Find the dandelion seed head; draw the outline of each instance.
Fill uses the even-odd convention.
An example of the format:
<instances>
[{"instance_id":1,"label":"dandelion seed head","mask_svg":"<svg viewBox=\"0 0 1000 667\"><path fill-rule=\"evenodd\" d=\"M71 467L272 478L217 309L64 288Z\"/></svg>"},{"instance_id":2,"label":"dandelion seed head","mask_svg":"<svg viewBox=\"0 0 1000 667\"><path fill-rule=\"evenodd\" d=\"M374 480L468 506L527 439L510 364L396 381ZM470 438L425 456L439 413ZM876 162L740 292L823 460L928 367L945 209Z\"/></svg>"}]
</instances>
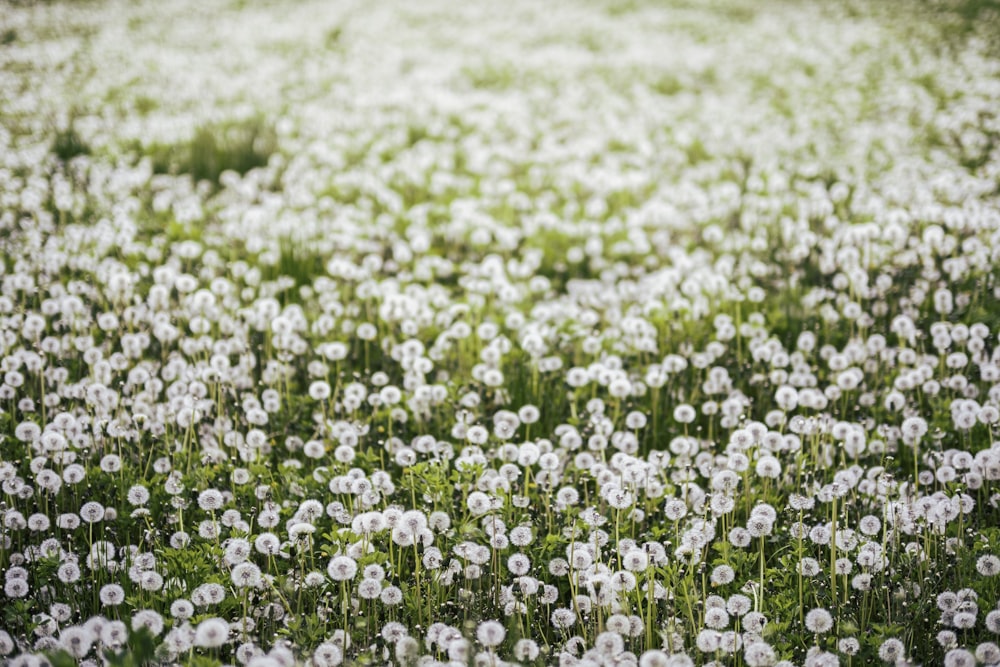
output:
<instances>
[{"instance_id":1,"label":"dandelion seed head","mask_svg":"<svg viewBox=\"0 0 1000 667\"><path fill-rule=\"evenodd\" d=\"M809 611L805 617L805 623L806 627L810 632L820 634L828 632L833 626L833 618L829 611L821 608L817 608Z\"/></svg>"},{"instance_id":2,"label":"dandelion seed head","mask_svg":"<svg viewBox=\"0 0 1000 667\"><path fill-rule=\"evenodd\" d=\"M205 648L217 648L227 643L230 630L229 624L222 618L215 617L206 619L200 622L196 628L193 643L197 646Z\"/></svg>"}]
</instances>

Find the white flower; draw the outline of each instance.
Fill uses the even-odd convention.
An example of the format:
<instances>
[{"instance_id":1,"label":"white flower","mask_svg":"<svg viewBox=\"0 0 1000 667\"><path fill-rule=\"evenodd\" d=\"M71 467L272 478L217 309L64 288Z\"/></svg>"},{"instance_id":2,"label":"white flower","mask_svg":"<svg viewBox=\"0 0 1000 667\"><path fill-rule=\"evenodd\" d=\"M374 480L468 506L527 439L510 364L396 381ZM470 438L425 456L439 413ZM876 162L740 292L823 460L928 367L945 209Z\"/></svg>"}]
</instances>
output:
<instances>
[{"instance_id":1,"label":"white flower","mask_svg":"<svg viewBox=\"0 0 1000 667\"><path fill-rule=\"evenodd\" d=\"M476 633L477 640L484 646L489 647L495 647L502 643L506 635L506 630L501 623L494 621L486 621L480 623L477 628Z\"/></svg>"},{"instance_id":2,"label":"white flower","mask_svg":"<svg viewBox=\"0 0 1000 667\"><path fill-rule=\"evenodd\" d=\"M214 648L222 646L228 641L229 631L229 623L223 619L217 617L203 620L196 628L194 639L194 645L205 648Z\"/></svg>"},{"instance_id":3,"label":"white flower","mask_svg":"<svg viewBox=\"0 0 1000 667\"><path fill-rule=\"evenodd\" d=\"M827 632L833 627L833 618L829 611L821 608L817 608L809 611L805 617L805 624L807 629L811 632L819 634Z\"/></svg>"},{"instance_id":4,"label":"white flower","mask_svg":"<svg viewBox=\"0 0 1000 667\"><path fill-rule=\"evenodd\" d=\"M106 584L99 590L99 598L102 604L109 606L116 606L124 602L125 592L121 586L117 584Z\"/></svg>"},{"instance_id":5,"label":"white flower","mask_svg":"<svg viewBox=\"0 0 1000 667\"><path fill-rule=\"evenodd\" d=\"M350 557L341 555L342 556L335 556L330 562L327 569L330 578L336 581L345 581L353 579L358 569L358 565L356 561Z\"/></svg>"}]
</instances>

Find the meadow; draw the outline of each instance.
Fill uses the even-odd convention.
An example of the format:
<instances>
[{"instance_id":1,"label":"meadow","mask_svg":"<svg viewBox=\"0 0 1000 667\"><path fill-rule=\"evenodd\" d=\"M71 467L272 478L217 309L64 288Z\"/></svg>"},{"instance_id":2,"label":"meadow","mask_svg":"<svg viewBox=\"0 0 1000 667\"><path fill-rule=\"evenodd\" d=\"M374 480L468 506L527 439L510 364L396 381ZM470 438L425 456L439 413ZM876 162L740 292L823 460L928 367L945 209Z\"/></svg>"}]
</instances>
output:
<instances>
[{"instance_id":1,"label":"meadow","mask_svg":"<svg viewBox=\"0 0 1000 667\"><path fill-rule=\"evenodd\" d=\"M0 2L0 659L5 665L329 667L340 665L632 667L893 665L1000 666L1000 4L994 1L588 0L480 2L194 2Z\"/></svg>"}]
</instances>

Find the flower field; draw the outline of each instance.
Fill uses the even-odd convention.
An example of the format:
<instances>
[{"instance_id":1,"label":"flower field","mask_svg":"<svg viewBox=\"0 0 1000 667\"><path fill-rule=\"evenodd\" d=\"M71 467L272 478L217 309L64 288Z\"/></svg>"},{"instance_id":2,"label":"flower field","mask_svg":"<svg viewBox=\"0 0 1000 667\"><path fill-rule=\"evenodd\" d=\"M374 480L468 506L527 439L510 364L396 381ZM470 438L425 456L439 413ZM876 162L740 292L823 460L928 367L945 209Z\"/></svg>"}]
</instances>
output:
<instances>
[{"instance_id":1,"label":"flower field","mask_svg":"<svg viewBox=\"0 0 1000 667\"><path fill-rule=\"evenodd\" d=\"M0 4L0 659L10 666L290 665L665 666L1000 665L1000 45L1000 5L993 0L884 1L621 0L363 2L57 0Z\"/></svg>"}]
</instances>

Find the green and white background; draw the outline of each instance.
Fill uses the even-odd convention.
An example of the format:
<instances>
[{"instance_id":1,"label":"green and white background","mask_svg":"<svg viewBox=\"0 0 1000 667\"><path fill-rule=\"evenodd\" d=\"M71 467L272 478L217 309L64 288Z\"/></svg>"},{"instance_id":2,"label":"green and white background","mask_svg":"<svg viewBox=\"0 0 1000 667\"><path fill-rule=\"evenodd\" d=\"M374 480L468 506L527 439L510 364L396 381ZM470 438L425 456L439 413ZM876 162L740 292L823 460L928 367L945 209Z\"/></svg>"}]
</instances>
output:
<instances>
[{"instance_id":1,"label":"green and white background","mask_svg":"<svg viewBox=\"0 0 1000 667\"><path fill-rule=\"evenodd\" d=\"M64 2L0 3L0 652L11 665L642 665L995 665L1000 663L1000 283L1000 8L995 1L555 2Z\"/></svg>"}]
</instances>

